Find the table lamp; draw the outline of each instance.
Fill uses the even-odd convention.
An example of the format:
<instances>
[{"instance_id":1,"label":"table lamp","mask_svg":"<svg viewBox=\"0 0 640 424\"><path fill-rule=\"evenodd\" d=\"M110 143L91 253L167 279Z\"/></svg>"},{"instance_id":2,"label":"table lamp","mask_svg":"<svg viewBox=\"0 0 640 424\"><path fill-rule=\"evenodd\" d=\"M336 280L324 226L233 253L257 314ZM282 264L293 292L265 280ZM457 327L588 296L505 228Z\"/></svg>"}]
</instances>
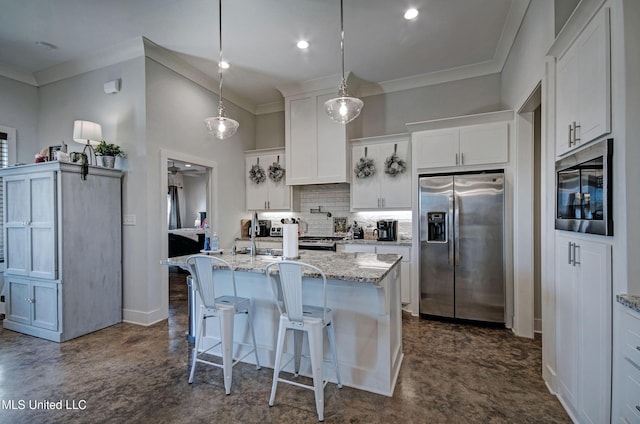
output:
<instances>
[{"instance_id":1,"label":"table lamp","mask_svg":"<svg viewBox=\"0 0 640 424\"><path fill-rule=\"evenodd\" d=\"M90 121L74 120L73 140L84 145L83 154L88 148L90 152L89 156L93 155L93 164L97 165L97 160L93 146L98 145L102 139L102 134L101 125Z\"/></svg>"}]
</instances>

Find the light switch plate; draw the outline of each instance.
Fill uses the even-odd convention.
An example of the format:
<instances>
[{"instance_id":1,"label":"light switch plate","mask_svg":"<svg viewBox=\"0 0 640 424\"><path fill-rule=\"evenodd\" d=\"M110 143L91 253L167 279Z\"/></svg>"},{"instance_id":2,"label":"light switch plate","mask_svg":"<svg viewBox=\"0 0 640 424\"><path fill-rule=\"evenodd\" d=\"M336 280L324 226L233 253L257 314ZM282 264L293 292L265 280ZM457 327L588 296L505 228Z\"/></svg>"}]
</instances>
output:
<instances>
[{"instance_id":1,"label":"light switch plate","mask_svg":"<svg viewBox=\"0 0 640 424\"><path fill-rule=\"evenodd\" d=\"M136 215L132 214L127 214L123 215L123 225L132 225L130 226L136 225Z\"/></svg>"}]
</instances>

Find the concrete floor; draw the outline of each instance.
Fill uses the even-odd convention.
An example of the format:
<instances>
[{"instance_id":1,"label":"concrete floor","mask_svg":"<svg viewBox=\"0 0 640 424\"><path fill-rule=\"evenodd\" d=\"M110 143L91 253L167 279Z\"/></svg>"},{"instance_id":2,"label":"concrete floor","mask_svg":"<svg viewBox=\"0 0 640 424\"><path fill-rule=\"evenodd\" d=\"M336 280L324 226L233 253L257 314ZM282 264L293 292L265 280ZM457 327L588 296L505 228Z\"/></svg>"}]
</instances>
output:
<instances>
[{"instance_id":1,"label":"concrete floor","mask_svg":"<svg viewBox=\"0 0 640 424\"><path fill-rule=\"evenodd\" d=\"M209 422L224 423L317 423L313 392L284 384L279 384L275 407L268 407L272 369L240 364L234 368L232 394L225 396L221 369L199 366L193 385L188 384L190 346L186 340L187 314L184 274L170 274L170 318L149 328L124 323L60 344L0 329L0 423L92 422L169 423ZM339 389L332 383L325 387L325 423L571 423L556 397L549 393L541 377L541 341L517 338L508 330L430 321L405 315L403 319L404 360L393 397L386 397L346 387ZM38 401L53 408L59 400L65 409L33 409Z\"/></svg>"}]
</instances>

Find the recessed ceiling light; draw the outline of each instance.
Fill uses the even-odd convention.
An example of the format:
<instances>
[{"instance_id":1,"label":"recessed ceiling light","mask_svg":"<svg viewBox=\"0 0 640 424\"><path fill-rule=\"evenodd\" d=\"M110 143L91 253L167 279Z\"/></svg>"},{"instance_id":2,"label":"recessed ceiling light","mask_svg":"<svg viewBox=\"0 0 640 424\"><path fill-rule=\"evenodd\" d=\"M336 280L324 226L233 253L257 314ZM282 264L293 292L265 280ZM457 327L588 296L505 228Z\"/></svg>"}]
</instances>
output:
<instances>
[{"instance_id":1,"label":"recessed ceiling light","mask_svg":"<svg viewBox=\"0 0 640 424\"><path fill-rule=\"evenodd\" d=\"M35 44L40 47L50 50L54 50L58 48L56 45L43 41L36 41Z\"/></svg>"},{"instance_id":2,"label":"recessed ceiling light","mask_svg":"<svg viewBox=\"0 0 640 424\"><path fill-rule=\"evenodd\" d=\"M308 48L309 47L309 43L305 40L301 40L297 42L297 46L299 49L303 49L303 50Z\"/></svg>"},{"instance_id":3,"label":"recessed ceiling light","mask_svg":"<svg viewBox=\"0 0 640 424\"><path fill-rule=\"evenodd\" d=\"M406 11L404 15L404 19L409 20L415 19L418 15L419 13L417 9L413 8L411 8Z\"/></svg>"},{"instance_id":4,"label":"recessed ceiling light","mask_svg":"<svg viewBox=\"0 0 640 424\"><path fill-rule=\"evenodd\" d=\"M219 65L220 67L220 68L224 69L228 69L230 67L229 63L225 61L221 61Z\"/></svg>"}]
</instances>

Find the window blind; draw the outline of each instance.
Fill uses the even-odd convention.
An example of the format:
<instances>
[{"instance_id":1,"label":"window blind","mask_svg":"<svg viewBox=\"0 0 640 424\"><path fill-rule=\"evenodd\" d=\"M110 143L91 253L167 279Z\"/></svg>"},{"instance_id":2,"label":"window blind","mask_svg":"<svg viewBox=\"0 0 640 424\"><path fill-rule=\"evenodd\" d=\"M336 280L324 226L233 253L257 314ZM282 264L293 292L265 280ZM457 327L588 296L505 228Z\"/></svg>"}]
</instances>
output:
<instances>
[{"instance_id":1,"label":"window blind","mask_svg":"<svg viewBox=\"0 0 640 424\"><path fill-rule=\"evenodd\" d=\"M0 262L4 262L4 230L3 225L4 219L3 202L4 194L3 190L2 177L0 177ZM7 141L8 137L7 133L0 132L0 167L4 168L8 166L8 143Z\"/></svg>"}]
</instances>

